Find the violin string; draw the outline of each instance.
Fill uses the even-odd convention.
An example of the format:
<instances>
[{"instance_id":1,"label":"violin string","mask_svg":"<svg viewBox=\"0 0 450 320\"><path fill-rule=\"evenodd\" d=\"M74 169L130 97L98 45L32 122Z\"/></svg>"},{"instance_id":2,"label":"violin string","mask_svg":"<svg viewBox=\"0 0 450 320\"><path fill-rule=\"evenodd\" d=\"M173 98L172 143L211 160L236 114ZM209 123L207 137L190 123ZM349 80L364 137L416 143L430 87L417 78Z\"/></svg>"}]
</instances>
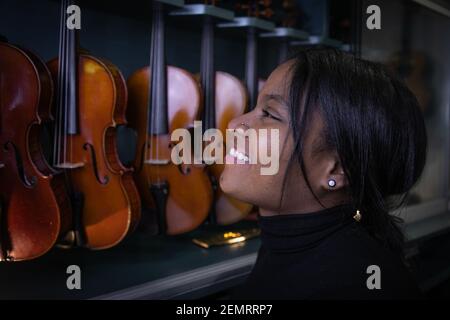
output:
<instances>
[{"instance_id":1,"label":"violin string","mask_svg":"<svg viewBox=\"0 0 450 320\"><path fill-rule=\"evenodd\" d=\"M67 164L67 140L69 139L68 134L69 107L70 99L70 94L71 94L69 86L70 73L69 65L70 43L70 33L69 29L65 26L66 34L66 38L65 45L66 45L64 57L64 64L65 70L64 74L65 80L64 87L66 91L64 97L64 124L63 131L64 129L63 142L63 152L64 158L63 163ZM68 0L66 0L65 5L64 15L67 20L67 12Z\"/></svg>"},{"instance_id":2,"label":"violin string","mask_svg":"<svg viewBox=\"0 0 450 320\"><path fill-rule=\"evenodd\" d=\"M68 83L70 95L69 98L69 106L71 109L77 107L73 104L76 100L76 93L73 89L75 84L71 82L77 81L75 74L77 66L75 58L76 54L75 38L76 32L75 30L69 30L69 47L70 45L69 53L70 57L69 62L69 70L70 68L69 77L69 83ZM73 161L73 149L72 136L67 135L68 141L69 157L68 161L71 162ZM70 110L68 117L68 122L74 120L69 118L74 114Z\"/></svg>"},{"instance_id":3,"label":"violin string","mask_svg":"<svg viewBox=\"0 0 450 320\"><path fill-rule=\"evenodd\" d=\"M56 111L55 109L56 114L53 144L54 142L53 151L53 163L56 167L59 162L59 145L60 141L59 137L61 120L60 118L61 114L61 99L62 95L61 78L61 72L62 68L61 61L62 43L63 39L63 28L62 30L63 17L62 15L63 5L61 1L60 15L59 28L59 37L58 60L58 94L56 98Z\"/></svg>"},{"instance_id":4,"label":"violin string","mask_svg":"<svg viewBox=\"0 0 450 320\"><path fill-rule=\"evenodd\" d=\"M64 20L63 11L63 3L62 1L60 11L60 23L59 42L58 57L59 55L58 64L58 94L56 98L56 111L55 109L56 115L54 133L54 146L53 161L53 165L56 166L59 164L60 158L59 147L60 149L60 137L61 115L61 108L62 86L62 63L61 59L63 36L63 24Z\"/></svg>"},{"instance_id":5,"label":"violin string","mask_svg":"<svg viewBox=\"0 0 450 320\"><path fill-rule=\"evenodd\" d=\"M204 91L204 99L203 126L204 130L215 127L215 114L214 110L215 104L215 72L213 54L214 56L214 26L210 17L205 17L203 34L202 39L201 75L201 84Z\"/></svg>"},{"instance_id":6,"label":"violin string","mask_svg":"<svg viewBox=\"0 0 450 320\"><path fill-rule=\"evenodd\" d=\"M156 121L160 121L160 119L164 119L159 114L162 110L166 110L167 105L164 97L167 93L166 86L163 82L166 78L164 73L166 72L164 60L164 33L163 16L162 5L158 3L156 22L158 27L156 35L157 39L157 44L155 50L157 50L157 55L155 56L157 72L154 79L157 79L156 83L161 83L160 87L156 87L155 93L159 90L159 92L154 99L156 108L154 108L156 116L154 118L155 123L154 127L158 129L158 134L162 134L161 129L157 127L161 125L160 123L156 124ZM156 158L160 159L159 139L156 139L156 144L155 148L156 152ZM159 164L157 167L157 173L159 170ZM157 176L159 181L159 173Z\"/></svg>"},{"instance_id":7,"label":"violin string","mask_svg":"<svg viewBox=\"0 0 450 320\"><path fill-rule=\"evenodd\" d=\"M79 34L77 29L72 30L72 40L73 50L71 51L73 56L73 75L72 79L74 83L73 84L73 93L74 97L73 102L74 103L73 107L75 110L74 114L75 116L75 131L78 132L79 125L78 110L78 99L79 101L78 92L78 71L80 60L78 54L78 36ZM73 159L73 141L71 138L70 143L70 147L71 159ZM72 4L76 4L78 2L75 0L71 0Z\"/></svg>"},{"instance_id":8,"label":"violin string","mask_svg":"<svg viewBox=\"0 0 450 320\"><path fill-rule=\"evenodd\" d=\"M70 144L70 130L71 102L72 98L71 85L71 74L72 70L71 68L72 44L71 40L72 36L72 31L67 28L67 42L66 65L66 71L67 69L66 76L66 88L67 92L66 97L67 101L66 105L65 122L66 123L65 128L66 132L65 133L65 145L64 143L65 148L64 152L65 156L65 164L70 163L69 142ZM66 10L71 1L67 0Z\"/></svg>"},{"instance_id":9,"label":"violin string","mask_svg":"<svg viewBox=\"0 0 450 320\"><path fill-rule=\"evenodd\" d=\"M215 129L216 125L216 106L215 101L216 77L214 63L215 63L214 54L214 26L212 26L211 29L211 36L210 53L211 61L210 66L211 70L210 73L211 77L210 81L211 85L211 108L210 123L210 127Z\"/></svg>"},{"instance_id":10,"label":"violin string","mask_svg":"<svg viewBox=\"0 0 450 320\"><path fill-rule=\"evenodd\" d=\"M65 5L65 1L62 1L62 12L61 10L62 16L61 26L62 34L62 47L61 54L59 58L61 66L60 73L61 80L60 83L61 88L60 105L60 129L59 162L61 165L63 161L63 157L64 129L64 122L65 94L66 96L65 87L65 58L64 60L65 52L66 40L65 17L64 11Z\"/></svg>"},{"instance_id":11,"label":"violin string","mask_svg":"<svg viewBox=\"0 0 450 320\"><path fill-rule=\"evenodd\" d=\"M154 35L155 39L153 43L154 47L153 52L153 59L152 94L152 112L151 131L153 131L153 137L152 141L154 144L151 149L154 150L154 155L157 160L159 159L158 154L158 142L159 140L157 136L158 132L157 128L158 112L158 103L157 88L156 84L160 85L157 80L158 80L159 66L157 58L158 56L159 36L159 4L155 2L154 4L155 8L154 23ZM156 174L157 180L159 176L158 172L159 167L160 166L156 165Z\"/></svg>"},{"instance_id":12,"label":"violin string","mask_svg":"<svg viewBox=\"0 0 450 320\"><path fill-rule=\"evenodd\" d=\"M62 156L63 158L62 161L64 165L66 162L66 150L67 136L66 132L67 128L67 109L68 95L69 93L67 89L68 75L67 63L68 41L68 30L66 24L67 15L66 14L67 5L67 1L64 1L64 15L65 19L64 24L64 31L65 37L64 41L63 62L64 68L63 66L64 74L63 72L64 77L63 84L64 89L63 104L63 113L62 136Z\"/></svg>"},{"instance_id":13,"label":"violin string","mask_svg":"<svg viewBox=\"0 0 450 320\"><path fill-rule=\"evenodd\" d=\"M65 16L66 0L63 0L61 8L61 25L62 41L61 54L59 58L61 67L60 72L60 78L61 76L60 85L60 104L59 135L59 141L58 160L59 164L64 163L64 152L65 136L64 132L65 128L65 125L63 121L64 117L66 92L66 84L65 77L67 72L66 69L65 57L66 47L66 37Z\"/></svg>"},{"instance_id":14,"label":"violin string","mask_svg":"<svg viewBox=\"0 0 450 320\"><path fill-rule=\"evenodd\" d=\"M157 54L158 38L157 39L158 29L157 31L158 25L157 21L158 17L158 4L154 1L154 17L153 34L154 42L153 40L152 59L152 75L151 82L152 80L151 89L151 119L150 123L151 139L151 143L153 144L149 150L151 151L151 158L156 157L155 159L157 160L157 146L158 140L156 136L157 133L156 128L157 108L155 95L156 91L156 86L158 85L156 76L158 71L157 68L157 62L156 58ZM155 167L157 174L158 166Z\"/></svg>"},{"instance_id":15,"label":"violin string","mask_svg":"<svg viewBox=\"0 0 450 320\"><path fill-rule=\"evenodd\" d=\"M156 15L156 5L157 4L153 3L152 8L152 18L150 48L149 76L148 81L148 93L146 125L146 133L144 156L144 161L150 160L152 156L151 148L153 148L152 142L153 134L149 131L152 129L151 125L153 117L153 109L154 109L152 104L153 100L152 95L153 86L154 66L154 59L155 41L156 25L155 21ZM151 181L150 180L149 171L145 169L147 184L150 186ZM145 161L143 165L145 167Z\"/></svg>"},{"instance_id":16,"label":"violin string","mask_svg":"<svg viewBox=\"0 0 450 320\"><path fill-rule=\"evenodd\" d=\"M69 72L68 63L69 59L68 55L70 51L69 42L70 44L70 33L65 23L65 30L66 34L65 49L64 60L65 70L64 74L65 76L65 80L64 84L65 92L64 99L65 97L64 110L64 123L63 148L64 146L63 153L63 163L66 164L67 162L67 142L68 138L67 134L68 124L68 112L70 92L69 89ZM66 0L64 10L65 22L67 17L68 0Z\"/></svg>"}]
</instances>

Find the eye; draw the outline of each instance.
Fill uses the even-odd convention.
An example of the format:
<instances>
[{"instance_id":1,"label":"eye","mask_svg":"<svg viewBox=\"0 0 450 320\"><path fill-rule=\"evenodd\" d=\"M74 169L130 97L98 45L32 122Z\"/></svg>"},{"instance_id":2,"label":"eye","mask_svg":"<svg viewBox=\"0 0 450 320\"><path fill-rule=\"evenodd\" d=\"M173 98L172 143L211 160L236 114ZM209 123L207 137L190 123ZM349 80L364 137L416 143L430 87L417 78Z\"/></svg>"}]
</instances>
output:
<instances>
[{"instance_id":1,"label":"eye","mask_svg":"<svg viewBox=\"0 0 450 320\"><path fill-rule=\"evenodd\" d=\"M282 121L279 118L274 116L269 112L265 109L263 109L262 112L263 117L266 118L264 117L275 119L273 120Z\"/></svg>"}]
</instances>

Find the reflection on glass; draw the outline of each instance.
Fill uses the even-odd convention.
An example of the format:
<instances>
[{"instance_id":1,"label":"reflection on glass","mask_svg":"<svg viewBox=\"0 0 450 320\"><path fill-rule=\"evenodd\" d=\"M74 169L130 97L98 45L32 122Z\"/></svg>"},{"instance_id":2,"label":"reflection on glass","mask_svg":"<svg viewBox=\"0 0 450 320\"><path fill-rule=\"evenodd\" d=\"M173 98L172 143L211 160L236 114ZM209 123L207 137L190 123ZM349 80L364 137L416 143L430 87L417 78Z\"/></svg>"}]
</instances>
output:
<instances>
[{"instance_id":1,"label":"reflection on glass","mask_svg":"<svg viewBox=\"0 0 450 320\"><path fill-rule=\"evenodd\" d=\"M450 64L448 58L450 54L450 42L445 40L450 30L450 19L412 2L394 1L382 1L380 6L383 16L382 29L376 31L364 30L362 37L362 54L364 58L384 63L389 68L401 77L416 96L424 114L427 127L428 139L428 154L426 167L419 183L415 186L408 199L408 204L414 204L433 200L447 196L448 174L448 115L450 92Z\"/></svg>"}]
</instances>

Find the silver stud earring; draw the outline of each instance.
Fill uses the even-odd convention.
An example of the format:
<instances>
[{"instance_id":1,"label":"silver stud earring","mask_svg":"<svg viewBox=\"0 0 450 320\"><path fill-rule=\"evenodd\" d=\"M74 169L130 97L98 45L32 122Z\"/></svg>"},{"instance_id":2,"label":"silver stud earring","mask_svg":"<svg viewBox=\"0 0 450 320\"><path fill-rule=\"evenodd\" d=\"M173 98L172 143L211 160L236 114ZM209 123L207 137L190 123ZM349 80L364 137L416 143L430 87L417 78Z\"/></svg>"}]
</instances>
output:
<instances>
[{"instance_id":1,"label":"silver stud earring","mask_svg":"<svg viewBox=\"0 0 450 320\"><path fill-rule=\"evenodd\" d=\"M329 179L328 181L328 185L330 188L334 188L336 185L336 181L333 179Z\"/></svg>"}]
</instances>

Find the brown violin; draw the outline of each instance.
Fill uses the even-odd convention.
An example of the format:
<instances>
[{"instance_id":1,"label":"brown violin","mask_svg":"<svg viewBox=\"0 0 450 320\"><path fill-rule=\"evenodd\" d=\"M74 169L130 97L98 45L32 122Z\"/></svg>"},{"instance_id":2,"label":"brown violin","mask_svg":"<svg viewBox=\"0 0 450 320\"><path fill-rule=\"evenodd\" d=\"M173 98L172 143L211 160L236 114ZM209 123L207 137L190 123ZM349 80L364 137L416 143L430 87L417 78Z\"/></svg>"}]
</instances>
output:
<instances>
[{"instance_id":1,"label":"brown violin","mask_svg":"<svg viewBox=\"0 0 450 320\"><path fill-rule=\"evenodd\" d=\"M200 76L200 80L203 91L203 100L204 106L203 119L203 124L204 130L215 128L219 129L224 137L226 136L226 131L228 124L233 118L237 117L245 112L248 101L248 96L246 88L239 79L228 73L220 71L215 71L214 64L214 22L211 16L205 15L203 23ZM211 211L210 222L225 225L237 222L245 217L252 210L252 205L238 200L224 193L220 188L218 184L221 174L224 168L224 164L213 164L208 167L212 182L215 186L215 199L213 207ZM212 1L213 6L216 1Z\"/></svg>"},{"instance_id":2,"label":"brown violin","mask_svg":"<svg viewBox=\"0 0 450 320\"><path fill-rule=\"evenodd\" d=\"M158 1L153 1L152 37L150 66L141 69L132 74L128 80L129 98L128 116L131 126L137 131L138 139L138 153L134 162L135 170L135 179L145 205L156 212L160 234L174 235L190 231L196 228L207 218L212 202L212 188L208 177L203 166L185 164L176 166L171 160L171 151L173 146L170 140L170 135L175 128L190 128L200 112L201 100L200 88L192 75L185 70L171 66L166 66L165 62L164 27L164 5Z\"/></svg>"},{"instance_id":3,"label":"brown violin","mask_svg":"<svg viewBox=\"0 0 450 320\"><path fill-rule=\"evenodd\" d=\"M30 52L12 45L0 42L0 232L0 261L16 261L33 259L42 255L52 248L59 238L69 229L71 221L71 208L63 177L48 165L42 150L40 137L43 123L52 119L50 113L53 88L49 70L39 58Z\"/></svg>"},{"instance_id":4,"label":"brown violin","mask_svg":"<svg viewBox=\"0 0 450 320\"><path fill-rule=\"evenodd\" d=\"M126 84L119 70L112 64L88 54L79 53L77 47L77 32L66 27L66 9L74 2L63 0L61 8L60 42L59 57L47 63L56 83L55 126L53 161L55 167L64 172L69 183L74 205L74 216L73 227L76 235L75 240L78 245L94 249L102 249L112 247L118 243L136 227L140 217L140 199L132 177L132 169L123 166L118 156L116 141L116 126L126 124L125 116L127 100Z\"/></svg>"}]
</instances>

